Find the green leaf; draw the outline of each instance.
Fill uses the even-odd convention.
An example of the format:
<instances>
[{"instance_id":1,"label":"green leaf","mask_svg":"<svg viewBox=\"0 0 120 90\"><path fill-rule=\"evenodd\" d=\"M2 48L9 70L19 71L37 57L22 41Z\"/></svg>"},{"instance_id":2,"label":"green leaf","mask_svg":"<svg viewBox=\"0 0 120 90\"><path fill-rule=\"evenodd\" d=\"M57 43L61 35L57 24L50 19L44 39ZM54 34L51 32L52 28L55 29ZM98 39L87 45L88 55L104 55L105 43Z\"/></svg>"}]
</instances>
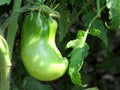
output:
<instances>
[{"instance_id":1,"label":"green leaf","mask_svg":"<svg viewBox=\"0 0 120 90\"><path fill-rule=\"evenodd\" d=\"M71 90L84 90L83 87L76 85L74 85Z\"/></svg>"},{"instance_id":2,"label":"green leaf","mask_svg":"<svg viewBox=\"0 0 120 90\"><path fill-rule=\"evenodd\" d=\"M76 85L74 86L73 87L71 90L100 90L96 87L92 87L84 89L84 88Z\"/></svg>"},{"instance_id":3,"label":"green leaf","mask_svg":"<svg viewBox=\"0 0 120 90\"><path fill-rule=\"evenodd\" d=\"M111 20L110 25L110 26L112 29L116 29L120 27L120 9L119 11L120 7L120 0L106 0L106 4L108 9L109 9L109 19Z\"/></svg>"},{"instance_id":4,"label":"green leaf","mask_svg":"<svg viewBox=\"0 0 120 90\"><path fill-rule=\"evenodd\" d=\"M105 28L103 23L98 17L92 24L90 28L90 32L94 32L94 30L100 30L97 32L101 32L95 36L99 37L97 38L100 38L105 44L107 48L108 44L108 41L106 33L106 28ZM96 13L92 11L90 11L90 12L83 16L82 19L83 20L86 27L88 27L89 24L94 17L95 17ZM93 35L94 37L94 34Z\"/></svg>"},{"instance_id":5,"label":"green leaf","mask_svg":"<svg viewBox=\"0 0 120 90\"><path fill-rule=\"evenodd\" d=\"M85 43L84 37L85 33L86 32L82 30L79 30L78 34L77 32L77 39L73 40L71 40L67 43L66 48L74 48L83 47Z\"/></svg>"},{"instance_id":6,"label":"green leaf","mask_svg":"<svg viewBox=\"0 0 120 90\"><path fill-rule=\"evenodd\" d=\"M112 2L113 4L114 0L106 0L106 5L108 9L109 7L109 10L112 6ZM116 0L116 1L117 1L118 0Z\"/></svg>"},{"instance_id":7,"label":"green leaf","mask_svg":"<svg viewBox=\"0 0 120 90\"><path fill-rule=\"evenodd\" d=\"M27 0L27 2L36 4L40 4L44 2L46 0Z\"/></svg>"},{"instance_id":8,"label":"green leaf","mask_svg":"<svg viewBox=\"0 0 120 90\"><path fill-rule=\"evenodd\" d=\"M99 36L100 34L100 30L93 28L94 29L90 30L89 34L93 35L94 36Z\"/></svg>"},{"instance_id":9,"label":"green leaf","mask_svg":"<svg viewBox=\"0 0 120 90\"><path fill-rule=\"evenodd\" d=\"M83 66L84 59L87 55L89 47L87 44L84 44L84 46L80 48L77 48L73 49L73 50L70 55L71 56L70 60L69 73L71 80L74 84L78 85L83 86L82 84L80 72L79 74L79 70L80 71L82 66Z\"/></svg>"},{"instance_id":10,"label":"green leaf","mask_svg":"<svg viewBox=\"0 0 120 90\"><path fill-rule=\"evenodd\" d=\"M53 90L51 86L46 84L42 84L40 83L35 79L31 77L26 77L23 82L23 86L22 84L24 90Z\"/></svg>"},{"instance_id":11,"label":"green leaf","mask_svg":"<svg viewBox=\"0 0 120 90\"><path fill-rule=\"evenodd\" d=\"M83 46L82 42L83 43L84 43L82 39L74 39L76 40L72 40L67 43L66 48L71 48L72 47L77 48ZM81 43L80 44L80 42L81 42Z\"/></svg>"},{"instance_id":12,"label":"green leaf","mask_svg":"<svg viewBox=\"0 0 120 90\"><path fill-rule=\"evenodd\" d=\"M91 87L86 89L84 90L100 90L96 87Z\"/></svg>"},{"instance_id":13,"label":"green leaf","mask_svg":"<svg viewBox=\"0 0 120 90\"><path fill-rule=\"evenodd\" d=\"M105 44L107 48L108 45L108 41L106 33L106 30L104 26L102 21L100 19L96 19L92 25L90 29L90 31L95 29L99 30L100 34L97 35L98 39L99 37Z\"/></svg>"},{"instance_id":14,"label":"green leaf","mask_svg":"<svg viewBox=\"0 0 120 90\"><path fill-rule=\"evenodd\" d=\"M79 30L77 34L77 38L81 39L85 37L84 36L86 32L82 30Z\"/></svg>"},{"instance_id":15,"label":"green leaf","mask_svg":"<svg viewBox=\"0 0 120 90\"><path fill-rule=\"evenodd\" d=\"M0 5L2 5L7 4L7 5L12 1L10 0L0 0Z\"/></svg>"},{"instance_id":16,"label":"green leaf","mask_svg":"<svg viewBox=\"0 0 120 90\"><path fill-rule=\"evenodd\" d=\"M70 11L69 10L65 10L61 5L59 12L61 16L60 15L59 24L60 36L59 35L60 41L62 41L69 29L70 19Z\"/></svg>"},{"instance_id":17,"label":"green leaf","mask_svg":"<svg viewBox=\"0 0 120 90\"><path fill-rule=\"evenodd\" d=\"M69 72L69 76L70 76L72 82L77 85L82 86L86 86L84 85L83 84L81 77L81 74L78 72L80 71L82 67L84 62L84 58L87 56L89 47L87 43L85 43L86 39L86 34L88 33L82 30L80 30L77 34L77 39L69 41L66 46L68 48L73 48L72 52L69 54L70 58Z\"/></svg>"}]
</instances>

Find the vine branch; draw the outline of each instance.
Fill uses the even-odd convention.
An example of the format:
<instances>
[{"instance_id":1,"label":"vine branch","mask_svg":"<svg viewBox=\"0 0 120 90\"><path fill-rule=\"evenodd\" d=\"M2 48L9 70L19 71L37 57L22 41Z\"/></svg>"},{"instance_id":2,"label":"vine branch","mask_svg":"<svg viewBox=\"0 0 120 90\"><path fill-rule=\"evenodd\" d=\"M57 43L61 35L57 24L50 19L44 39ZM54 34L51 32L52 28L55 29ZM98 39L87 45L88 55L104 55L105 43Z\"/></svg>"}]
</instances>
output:
<instances>
[{"instance_id":1,"label":"vine branch","mask_svg":"<svg viewBox=\"0 0 120 90\"><path fill-rule=\"evenodd\" d=\"M7 43L5 39L0 35L0 90L9 90L10 85L9 87L10 79L10 74L11 64L9 51Z\"/></svg>"}]
</instances>

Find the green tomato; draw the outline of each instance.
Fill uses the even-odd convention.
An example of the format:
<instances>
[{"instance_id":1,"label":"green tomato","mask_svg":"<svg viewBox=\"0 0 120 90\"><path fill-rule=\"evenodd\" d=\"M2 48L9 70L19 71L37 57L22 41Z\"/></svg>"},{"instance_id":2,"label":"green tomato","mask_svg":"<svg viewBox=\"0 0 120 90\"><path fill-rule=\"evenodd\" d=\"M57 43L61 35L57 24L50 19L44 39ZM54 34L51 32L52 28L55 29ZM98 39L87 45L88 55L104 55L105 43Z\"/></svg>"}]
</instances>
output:
<instances>
[{"instance_id":1,"label":"green tomato","mask_svg":"<svg viewBox=\"0 0 120 90\"><path fill-rule=\"evenodd\" d=\"M55 36L57 28L57 23L54 19L50 18L47 18L43 16L38 13L33 13L33 16L32 14L28 14L25 18L24 23L23 21L23 26L21 34L21 55L23 63L25 67L30 74L37 79L44 81L49 81L57 79L63 76L67 69L68 65L68 61L65 57L64 59L61 54L57 48L55 42Z\"/></svg>"}]
</instances>

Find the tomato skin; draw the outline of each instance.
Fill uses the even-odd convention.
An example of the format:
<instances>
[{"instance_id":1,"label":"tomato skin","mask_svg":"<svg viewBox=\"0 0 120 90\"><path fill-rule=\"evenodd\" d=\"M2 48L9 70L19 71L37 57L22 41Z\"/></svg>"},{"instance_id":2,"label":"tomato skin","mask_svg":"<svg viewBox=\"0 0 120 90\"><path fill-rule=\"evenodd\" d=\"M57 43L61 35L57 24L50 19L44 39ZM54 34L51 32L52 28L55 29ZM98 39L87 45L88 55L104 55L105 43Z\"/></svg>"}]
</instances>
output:
<instances>
[{"instance_id":1,"label":"tomato skin","mask_svg":"<svg viewBox=\"0 0 120 90\"><path fill-rule=\"evenodd\" d=\"M63 76L67 69L68 65L68 61L65 57L64 59L61 54L57 48L55 42L55 36L57 28L57 23L54 19L50 18L47 18L43 16L38 13L33 13L33 15L29 14L28 17L27 15L23 23L23 26L21 34L21 55L23 63L28 72L34 77L39 80L45 81L49 81L57 79Z\"/></svg>"}]
</instances>

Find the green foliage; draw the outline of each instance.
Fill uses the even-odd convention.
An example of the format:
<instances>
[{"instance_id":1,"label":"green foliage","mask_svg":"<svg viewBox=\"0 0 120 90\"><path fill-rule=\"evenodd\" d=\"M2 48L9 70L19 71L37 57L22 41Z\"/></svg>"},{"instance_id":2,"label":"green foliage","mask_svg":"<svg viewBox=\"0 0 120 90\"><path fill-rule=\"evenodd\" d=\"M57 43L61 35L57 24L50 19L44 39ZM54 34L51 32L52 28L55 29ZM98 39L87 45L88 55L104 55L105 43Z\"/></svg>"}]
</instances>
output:
<instances>
[{"instance_id":1,"label":"green foliage","mask_svg":"<svg viewBox=\"0 0 120 90\"><path fill-rule=\"evenodd\" d=\"M43 4L45 0L25 0L28 2L34 4Z\"/></svg>"},{"instance_id":2,"label":"green foliage","mask_svg":"<svg viewBox=\"0 0 120 90\"><path fill-rule=\"evenodd\" d=\"M60 17L59 22L59 24L60 36L59 35L60 40L59 41L63 40L63 39L68 31L69 30L70 18L70 11L69 10L65 10L65 8L61 5L59 8Z\"/></svg>"},{"instance_id":3,"label":"green foliage","mask_svg":"<svg viewBox=\"0 0 120 90\"><path fill-rule=\"evenodd\" d=\"M12 0L0 0L0 5L9 4L11 1Z\"/></svg>"},{"instance_id":4,"label":"green foliage","mask_svg":"<svg viewBox=\"0 0 120 90\"><path fill-rule=\"evenodd\" d=\"M23 82L22 87L23 85L23 89L21 90L53 90L51 86L49 85L40 83L35 79L31 77L26 77Z\"/></svg>"},{"instance_id":5,"label":"green foliage","mask_svg":"<svg viewBox=\"0 0 120 90\"><path fill-rule=\"evenodd\" d=\"M100 34L100 30L94 28L88 33L91 34L93 36L99 36Z\"/></svg>"},{"instance_id":6,"label":"green foliage","mask_svg":"<svg viewBox=\"0 0 120 90\"><path fill-rule=\"evenodd\" d=\"M69 54L70 58L70 59L69 74L71 79L74 84L78 85L83 86L82 84L80 72L79 74L79 70L80 71L82 67L84 62L84 58L87 56L89 47L85 42L86 36L85 38L86 32L82 31L79 31L77 37L77 39L73 40L69 42L68 41L67 48L68 48L72 47L73 49L71 53Z\"/></svg>"},{"instance_id":7,"label":"green foliage","mask_svg":"<svg viewBox=\"0 0 120 90\"><path fill-rule=\"evenodd\" d=\"M82 67L84 62L84 58L87 56L88 50L88 45L84 45L83 47L74 49L71 53L70 56L71 56L69 70L69 74L71 79L74 84L82 86L81 85L85 86L82 84L81 77L81 76L79 72L80 71Z\"/></svg>"},{"instance_id":8,"label":"green foliage","mask_svg":"<svg viewBox=\"0 0 120 90\"><path fill-rule=\"evenodd\" d=\"M120 17L119 19L120 13L120 9L119 11L120 5L120 0L106 0L106 4L108 9L109 9L109 19L111 20L110 25L111 28L113 29L117 29L120 25Z\"/></svg>"},{"instance_id":9,"label":"green foliage","mask_svg":"<svg viewBox=\"0 0 120 90\"><path fill-rule=\"evenodd\" d=\"M106 29L102 21L102 19L101 21L98 17L97 19L95 19L90 28L90 34L94 36L96 36L99 38L105 43L106 47L108 46L108 42L106 33ZM95 17L96 13L92 11L90 11L90 12L83 16L83 18L82 18L86 27L88 27L89 24L94 17ZM96 29L97 30L97 34L96 31ZM99 30L99 31L98 32L98 30ZM100 32L100 33L99 34L99 32ZM96 35L95 34L96 32Z\"/></svg>"}]
</instances>

